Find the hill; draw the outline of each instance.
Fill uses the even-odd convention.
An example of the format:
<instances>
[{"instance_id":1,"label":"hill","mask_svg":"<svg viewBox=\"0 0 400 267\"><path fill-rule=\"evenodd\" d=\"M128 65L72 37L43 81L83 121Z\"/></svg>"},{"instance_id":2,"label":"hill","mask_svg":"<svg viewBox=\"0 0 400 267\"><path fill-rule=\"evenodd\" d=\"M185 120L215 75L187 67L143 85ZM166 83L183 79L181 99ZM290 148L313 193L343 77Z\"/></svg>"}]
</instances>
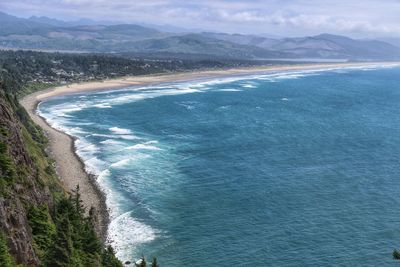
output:
<instances>
[{"instance_id":1,"label":"hill","mask_svg":"<svg viewBox=\"0 0 400 267\"><path fill-rule=\"evenodd\" d=\"M278 59L335 59L360 61L385 60L400 60L400 48L387 42L376 40L358 40L336 35L324 34L313 36L293 38L270 38L254 35L215 33L178 33L166 32L138 25L128 24L103 25L84 20L70 23L43 17L33 17L26 19L16 17L0 12L0 47L18 49L52 50L57 51L108 53L120 53L164 55L174 58L191 58L199 55L210 58L240 59L253 60ZM77 25L77 24L87 22L87 25Z\"/></svg>"}]
</instances>

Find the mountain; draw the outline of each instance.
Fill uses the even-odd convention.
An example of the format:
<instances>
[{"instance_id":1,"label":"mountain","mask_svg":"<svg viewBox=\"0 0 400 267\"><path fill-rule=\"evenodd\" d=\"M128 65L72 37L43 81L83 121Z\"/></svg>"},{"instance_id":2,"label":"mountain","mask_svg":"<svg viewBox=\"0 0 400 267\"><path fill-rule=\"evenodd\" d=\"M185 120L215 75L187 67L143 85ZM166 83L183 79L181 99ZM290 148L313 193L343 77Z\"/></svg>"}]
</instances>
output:
<instances>
[{"instance_id":1,"label":"mountain","mask_svg":"<svg viewBox=\"0 0 400 267\"><path fill-rule=\"evenodd\" d=\"M386 37L384 38L380 38L379 40L393 45L400 48L400 38L392 37Z\"/></svg>"},{"instance_id":2,"label":"mountain","mask_svg":"<svg viewBox=\"0 0 400 267\"><path fill-rule=\"evenodd\" d=\"M357 40L342 36L327 34L322 34L315 36L295 38L288 38L276 39L250 35L215 33L203 33L204 36L210 37L221 40L233 42L239 44L243 44L255 46L272 51L278 51L296 58L310 58L333 59L368 60L391 60L400 58L400 48L384 41L372 40Z\"/></svg>"},{"instance_id":3,"label":"mountain","mask_svg":"<svg viewBox=\"0 0 400 267\"><path fill-rule=\"evenodd\" d=\"M202 35L208 38L212 38L220 40L222 40L239 44L244 45L249 45L256 46L262 48L266 48L275 43L279 41L277 39L269 38L253 35L234 34L220 33L207 32L203 32Z\"/></svg>"},{"instance_id":4,"label":"mountain","mask_svg":"<svg viewBox=\"0 0 400 267\"><path fill-rule=\"evenodd\" d=\"M96 21L89 19L82 19L71 21L67 21L55 19L44 16L32 16L27 20L34 22L45 24L52 26L61 27L67 27L83 25L110 25L121 24L120 22L112 21L106 21L108 20L102 21Z\"/></svg>"},{"instance_id":5,"label":"mountain","mask_svg":"<svg viewBox=\"0 0 400 267\"><path fill-rule=\"evenodd\" d=\"M213 56L218 56L230 58L262 59L277 58L288 56L290 56L279 51L270 51L253 46L238 44L231 42L205 37L199 34L186 34L188 35L175 36L159 39L151 39L143 41L131 43L128 46L124 44L125 47L131 51L145 53L163 53L167 52L169 53L197 54ZM122 46L119 51L123 50Z\"/></svg>"},{"instance_id":6,"label":"mountain","mask_svg":"<svg viewBox=\"0 0 400 267\"><path fill-rule=\"evenodd\" d=\"M268 47L269 49L282 51L300 56L306 58L310 57L321 58L343 58L355 60L390 60L394 58L400 58L400 49L390 44L381 41L373 40L357 40L342 36L327 34L323 34L315 36L300 38L286 38Z\"/></svg>"},{"instance_id":7,"label":"mountain","mask_svg":"<svg viewBox=\"0 0 400 267\"><path fill-rule=\"evenodd\" d=\"M30 21L26 19L20 18L15 17L2 12L0 12L0 35L5 36L15 34L28 35L45 32L52 26L38 22Z\"/></svg>"},{"instance_id":8,"label":"mountain","mask_svg":"<svg viewBox=\"0 0 400 267\"><path fill-rule=\"evenodd\" d=\"M0 47L19 49L54 50L59 51L109 53L136 53L156 55L167 55L171 57L186 55L191 57L198 55L209 57L220 57L236 59L288 59L375 60L400 60L400 48L387 42L375 40L357 40L342 36L327 34L313 36L293 38L271 38L263 36L238 34L214 33L210 32L194 33L189 33L182 31L166 31L133 24L117 24L109 25L97 24L93 21L84 20L76 22L67 22L44 17L32 17L28 19L19 18L0 12ZM74 25L85 22L87 25Z\"/></svg>"}]
</instances>

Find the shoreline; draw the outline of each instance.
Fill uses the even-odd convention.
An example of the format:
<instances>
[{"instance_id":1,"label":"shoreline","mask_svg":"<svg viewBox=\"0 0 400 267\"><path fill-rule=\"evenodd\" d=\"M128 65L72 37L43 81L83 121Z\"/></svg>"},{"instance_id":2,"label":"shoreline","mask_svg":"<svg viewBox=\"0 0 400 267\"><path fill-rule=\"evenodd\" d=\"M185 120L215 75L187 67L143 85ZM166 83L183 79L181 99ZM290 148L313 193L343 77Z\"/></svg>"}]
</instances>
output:
<instances>
[{"instance_id":1,"label":"shoreline","mask_svg":"<svg viewBox=\"0 0 400 267\"><path fill-rule=\"evenodd\" d=\"M237 76L243 76L261 74L266 74L270 72L291 71L321 70L348 67L346 68L369 67L384 65L400 65L400 62L368 62L360 63L356 63L316 63L294 64L275 65L260 67L234 68L223 70L209 70L189 72L169 73L163 73L133 76L126 76L118 78L99 81L92 81L77 83L73 83L65 85L54 87L29 94L23 98L34 97L38 103L53 97L78 93L92 92L114 90L135 86L146 86L157 85L165 83L182 82L195 80L219 78Z\"/></svg>"},{"instance_id":2,"label":"shoreline","mask_svg":"<svg viewBox=\"0 0 400 267\"><path fill-rule=\"evenodd\" d=\"M106 205L106 194L101 190L100 186L96 180L96 176L87 172L83 161L76 152L75 143L76 138L65 133L50 126L45 119L36 112L37 108L41 101L37 101L30 96L40 92L28 95L20 100L20 104L24 107L33 121L41 128L48 139L49 143L47 150L51 157L55 160L56 166L56 172L61 182L61 184L67 192L71 192L79 184L82 202L88 215L91 208L94 208L95 228L96 232L104 243L107 237L107 232L109 221L109 216L108 209Z\"/></svg>"},{"instance_id":3,"label":"shoreline","mask_svg":"<svg viewBox=\"0 0 400 267\"><path fill-rule=\"evenodd\" d=\"M106 240L109 221L108 207L106 205L106 196L100 187L96 180L96 176L86 172L84 163L77 154L75 148L75 138L50 126L43 117L37 114L37 107L41 102L54 97L77 93L86 93L107 90L115 90L133 86L147 86L156 85L164 83L181 82L200 79L208 79L238 76L265 74L269 72L319 70L338 68L369 67L384 65L398 65L400 62L367 62L363 63L332 63L278 65L274 65L263 67L257 67L223 70L218 70L164 74L157 74L137 76L130 76L102 81L77 83L47 89L30 94L24 97L20 100L20 104L24 107L33 121L41 127L49 140L49 152L56 163L57 174L66 190L69 192L74 189L79 183L83 204L88 212L91 207L95 208L97 219L96 231L105 243Z\"/></svg>"}]
</instances>

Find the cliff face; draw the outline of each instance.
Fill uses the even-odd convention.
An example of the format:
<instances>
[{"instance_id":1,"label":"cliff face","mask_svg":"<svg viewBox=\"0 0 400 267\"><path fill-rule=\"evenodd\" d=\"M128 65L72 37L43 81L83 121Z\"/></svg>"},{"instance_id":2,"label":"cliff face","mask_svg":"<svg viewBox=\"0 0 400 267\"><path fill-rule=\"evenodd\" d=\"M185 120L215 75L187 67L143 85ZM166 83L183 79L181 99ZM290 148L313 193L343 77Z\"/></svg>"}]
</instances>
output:
<instances>
[{"instance_id":1,"label":"cliff face","mask_svg":"<svg viewBox=\"0 0 400 267\"><path fill-rule=\"evenodd\" d=\"M28 151L36 149L40 157L47 158L41 152L39 147L34 147L28 148L26 144L33 143L26 129L19 120L15 110L6 99L3 93L0 96L0 143L3 147L2 156L3 160L0 170L1 183L0 202L0 228L5 234L10 252L14 257L16 262L31 266L37 266L39 263L39 259L34 247L32 232L28 222L28 207L31 205L45 205L49 207L53 207L53 201L48 186L44 181L49 178L43 177L43 171L38 163L39 160Z\"/></svg>"},{"instance_id":2,"label":"cliff face","mask_svg":"<svg viewBox=\"0 0 400 267\"><path fill-rule=\"evenodd\" d=\"M87 216L82 201L79 186L72 192L67 193L61 184L55 172L53 161L46 153L47 140L38 127L30 119L27 113L19 104L13 94L7 94L2 90L0 81L0 267L27 266L39 266L82 267L89 266L122 267L122 263L115 257L113 249L109 247L105 248L96 232L96 215L93 211Z\"/></svg>"},{"instance_id":3,"label":"cliff face","mask_svg":"<svg viewBox=\"0 0 400 267\"><path fill-rule=\"evenodd\" d=\"M39 127L33 123L25 109L19 105L17 97L39 89L44 89L50 83L61 80L55 78L53 71L54 65L63 62L62 66L74 71L87 73L91 71L91 62L103 59L104 67L101 72L104 76L110 72L110 65L114 69L124 69L125 63L132 64L132 73L137 63L116 58L111 60L107 57L53 54L16 51L0 51L0 267L29 266L47 266L80 267L91 266L122 267L122 263L117 259L111 247L104 247L98 234L95 230L100 228L96 223L96 212L85 212L91 207L83 207L80 188L67 192L57 176L54 166L54 160L50 158L46 152L48 141ZM84 77L91 80L90 75ZM65 80L72 82L73 78Z\"/></svg>"}]
</instances>

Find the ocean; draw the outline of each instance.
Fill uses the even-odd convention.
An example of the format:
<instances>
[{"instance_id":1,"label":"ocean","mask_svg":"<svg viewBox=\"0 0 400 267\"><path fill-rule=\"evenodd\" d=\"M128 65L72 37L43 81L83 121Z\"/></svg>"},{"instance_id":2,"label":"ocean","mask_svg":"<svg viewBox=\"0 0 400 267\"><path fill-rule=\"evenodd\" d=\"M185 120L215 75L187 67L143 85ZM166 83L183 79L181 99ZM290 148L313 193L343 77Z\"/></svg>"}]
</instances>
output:
<instances>
[{"instance_id":1,"label":"ocean","mask_svg":"<svg viewBox=\"0 0 400 267\"><path fill-rule=\"evenodd\" d=\"M115 248L119 259L132 261L144 255L149 259L156 255L161 266L389 266L395 264L391 254L400 244L400 67L380 66L365 68L340 68L315 71L293 71L191 81L59 97L41 103L38 112L53 126L77 138L75 145L78 154L85 163L88 172L98 175L98 181L106 196L111 218L108 241Z\"/></svg>"}]
</instances>

